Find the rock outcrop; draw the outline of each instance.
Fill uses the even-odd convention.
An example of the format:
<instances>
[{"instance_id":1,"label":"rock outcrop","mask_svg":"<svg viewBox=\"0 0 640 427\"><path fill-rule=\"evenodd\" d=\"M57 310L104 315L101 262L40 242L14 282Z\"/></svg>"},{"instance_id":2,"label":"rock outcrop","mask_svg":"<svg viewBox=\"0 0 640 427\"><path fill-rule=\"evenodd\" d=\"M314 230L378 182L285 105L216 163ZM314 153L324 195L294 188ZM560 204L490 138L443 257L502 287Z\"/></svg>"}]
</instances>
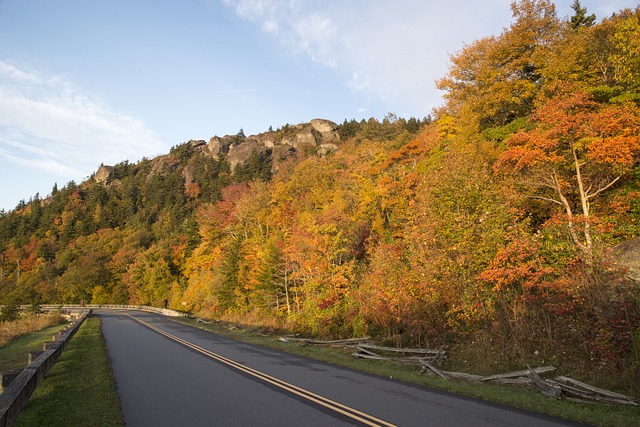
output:
<instances>
[{"instance_id":1,"label":"rock outcrop","mask_svg":"<svg viewBox=\"0 0 640 427\"><path fill-rule=\"evenodd\" d=\"M628 240L616 246L613 250L614 258L616 262L624 266L627 271L627 277L635 281L640 282L640 238Z\"/></svg>"},{"instance_id":2,"label":"rock outcrop","mask_svg":"<svg viewBox=\"0 0 640 427\"><path fill-rule=\"evenodd\" d=\"M99 184L106 184L114 168L111 166L101 165L97 171L95 173L93 177L94 181Z\"/></svg>"},{"instance_id":3,"label":"rock outcrop","mask_svg":"<svg viewBox=\"0 0 640 427\"><path fill-rule=\"evenodd\" d=\"M324 143L339 142L340 137L337 131L338 127L335 123L328 120L322 119L313 119L310 124L312 125L315 130L321 134Z\"/></svg>"},{"instance_id":4,"label":"rock outcrop","mask_svg":"<svg viewBox=\"0 0 640 427\"><path fill-rule=\"evenodd\" d=\"M245 141L237 144L230 144L227 156L227 160L232 171L236 168L236 166L244 163L251 158L252 155L266 153L267 149L263 143L252 139L249 139Z\"/></svg>"},{"instance_id":5,"label":"rock outcrop","mask_svg":"<svg viewBox=\"0 0 640 427\"><path fill-rule=\"evenodd\" d=\"M340 138L337 125L333 122L323 119L314 119L309 123L305 123L294 125L287 125L275 131L270 131L246 137L242 134L236 135L227 135L222 137L214 136L208 142L204 140L190 140L185 143L195 153L213 158L217 160L226 159L232 172L239 165L243 165L254 156L267 157L271 159L273 171L277 171L281 163L292 157L314 155L325 156L339 149ZM151 160L150 168L147 176L147 180L159 174L172 172L181 167L181 159L171 154L159 156ZM113 185L119 183L117 169L111 166L102 165L94 174L92 178L97 183L103 185ZM186 184L194 181L194 161L188 161L181 172Z\"/></svg>"},{"instance_id":6,"label":"rock outcrop","mask_svg":"<svg viewBox=\"0 0 640 427\"><path fill-rule=\"evenodd\" d=\"M314 119L309 123L305 123L294 125L287 125L275 131L270 131L242 138L237 135L229 135L221 137L215 136L210 139L208 143L201 141L190 141L193 147L201 151L204 155L208 155L218 159L225 156L233 171L237 165L243 164L250 159L252 155L271 154L273 161L274 169L277 170L278 164L287 158L301 153L306 154L315 154L323 156L337 150L340 139L338 131L338 125L328 120L322 119Z\"/></svg>"},{"instance_id":7,"label":"rock outcrop","mask_svg":"<svg viewBox=\"0 0 640 427\"><path fill-rule=\"evenodd\" d=\"M229 151L229 147L231 144L231 140L229 136L221 137L213 136L205 146L201 147L204 154L208 154L217 159L221 156Z\"/></svg>"}]
</instances>

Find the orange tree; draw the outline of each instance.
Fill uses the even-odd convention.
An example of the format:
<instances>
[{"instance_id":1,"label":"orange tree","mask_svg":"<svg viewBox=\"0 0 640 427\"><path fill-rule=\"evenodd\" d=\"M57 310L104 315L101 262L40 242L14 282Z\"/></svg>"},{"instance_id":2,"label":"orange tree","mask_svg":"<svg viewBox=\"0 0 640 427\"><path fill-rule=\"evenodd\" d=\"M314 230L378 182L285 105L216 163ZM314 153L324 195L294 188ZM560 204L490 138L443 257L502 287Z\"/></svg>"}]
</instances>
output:
<instances>
[{"instance_id":1,"label":"orange tree","mask_svg":"<svg viewBox=\"0 0 640 427\"><path fill-rule=\"evenodd\" d=\"M640 109L634 104L601 104L594 101L587 93L567 85L557 85L541 101L541 105L532 116L532 129L513 134L506 142L508 147L497 164L498 168L525 178L521 181L533 190L532 197L558 205L562 210L570 237L588 271L593 267L594 259L593 216L591 206L592 200L613 187L630 171L640 150Z\"/></svg>"},{"instance_id":2,"label":"orange tree","mask_svg":"<svg viewBox=\"0 0 640 427\"><path fill-rule=\"evenodd\" d=\"M451 57L450 69L446 76L437 82L438 87L446 92L444 96L447 101L448 113L458 119L463 128L470 126L470 131L504 125L519 117L526 117L532 110L537 96L548 73L549 61L566 31L566 27L557 16L554 4L548 0L521 0L510 3L514 22L498 36L485 37L465 46L462 50Z\"/></svg>"}]
</instances>

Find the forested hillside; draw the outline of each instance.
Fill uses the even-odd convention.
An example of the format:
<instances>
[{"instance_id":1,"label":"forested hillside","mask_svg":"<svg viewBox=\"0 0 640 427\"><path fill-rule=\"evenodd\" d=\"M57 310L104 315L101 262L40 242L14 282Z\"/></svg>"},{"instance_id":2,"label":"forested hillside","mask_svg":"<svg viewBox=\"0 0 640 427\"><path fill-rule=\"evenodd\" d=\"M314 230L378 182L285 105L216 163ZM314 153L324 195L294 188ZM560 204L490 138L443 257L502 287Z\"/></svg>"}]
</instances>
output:
<instances>
[{"instance_id":1,"label":"forested hillside","mask_svg":"<svg viewBox=\"0 0 640 427\"><path fill-rule=\"evenodd\" d=\"M489 372L497 366L522 368L523 364L551 363L573 374L637 390L640 383L640 287L617 261L613 248L640 235L640 7L597 20L575 1L573 17L558 17L550 0L520 0L513 3L513 23L497 35L472 42L451 57L450 70L437 84L445 92L445 103L424 120L402 119L391 114L381 121L345 121L336 129L340 136L327 145L317 129L307 131L319 143L301 143L299 127L286 126L257 137L267 148L231 165L229 153L210 154L194 141L174 147L168 155L114 166L80 184L70 183L44 198L36 196L0 217L0 303L124 303L161 305L166 298L172 308L210 316L281 327L325 337L344 337L367 334L402 345L450 347L453 363L475 372ZM235 148L257 141L241 132L224 140Z\"/></svg>"}]
</instances>

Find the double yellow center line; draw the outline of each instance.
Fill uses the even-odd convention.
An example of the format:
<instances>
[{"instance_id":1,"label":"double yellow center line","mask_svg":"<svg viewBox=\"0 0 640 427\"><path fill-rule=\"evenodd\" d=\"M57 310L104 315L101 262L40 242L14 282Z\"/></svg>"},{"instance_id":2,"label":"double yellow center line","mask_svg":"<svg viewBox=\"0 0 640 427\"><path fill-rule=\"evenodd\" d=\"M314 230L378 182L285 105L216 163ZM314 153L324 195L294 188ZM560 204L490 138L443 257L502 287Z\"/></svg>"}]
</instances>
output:
<instances>
[{"instance_id":1,"label":"double yellow center line","mask_svg":"<svg viewBox=\"0 0 640 427\"><path fill-rule=\"evenodd\" d=\"M268 383L329 409L368 426L385 426L390 427L395 425L362 412L294 385L231 360L169 333L151 324L133 316L129 315L132 319L166 337L198 352L206 356Z\"/></svg>"}]
</instances>

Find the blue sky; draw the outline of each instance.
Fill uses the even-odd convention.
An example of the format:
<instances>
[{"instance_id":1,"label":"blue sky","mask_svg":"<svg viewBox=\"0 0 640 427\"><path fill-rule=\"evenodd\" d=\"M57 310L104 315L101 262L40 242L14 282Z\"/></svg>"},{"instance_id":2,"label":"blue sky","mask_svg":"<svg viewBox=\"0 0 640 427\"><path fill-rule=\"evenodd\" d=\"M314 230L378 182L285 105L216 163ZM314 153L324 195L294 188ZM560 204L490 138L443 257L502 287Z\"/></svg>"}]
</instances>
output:
<instances>
[{"instance_id":1,"label":"blue sky","mask_svg":"<svg viewBox=\"0 0 640 427\"><path fill-rule=\"evenodd\" d=\"M241 128L249 135L319 117L341 122L345 119L383 118L389 111L403 117L424 117L442 102L434 82L446 73L449 55L480 37L498 33L511 22L510 0L451 0L447 1L403 0L0 0L0 209L12 210L20 200L49 194L55 182L61 187L70 181L82 182L103 163L109 164L167 153L171 147L191 139L208 139L214 135L235 134ZM636 7L637 0L582 0L582 4L601 18L625 7ZM556 1L560 17L570 16L572 0Z\"/></svg>"}]
</instances>

